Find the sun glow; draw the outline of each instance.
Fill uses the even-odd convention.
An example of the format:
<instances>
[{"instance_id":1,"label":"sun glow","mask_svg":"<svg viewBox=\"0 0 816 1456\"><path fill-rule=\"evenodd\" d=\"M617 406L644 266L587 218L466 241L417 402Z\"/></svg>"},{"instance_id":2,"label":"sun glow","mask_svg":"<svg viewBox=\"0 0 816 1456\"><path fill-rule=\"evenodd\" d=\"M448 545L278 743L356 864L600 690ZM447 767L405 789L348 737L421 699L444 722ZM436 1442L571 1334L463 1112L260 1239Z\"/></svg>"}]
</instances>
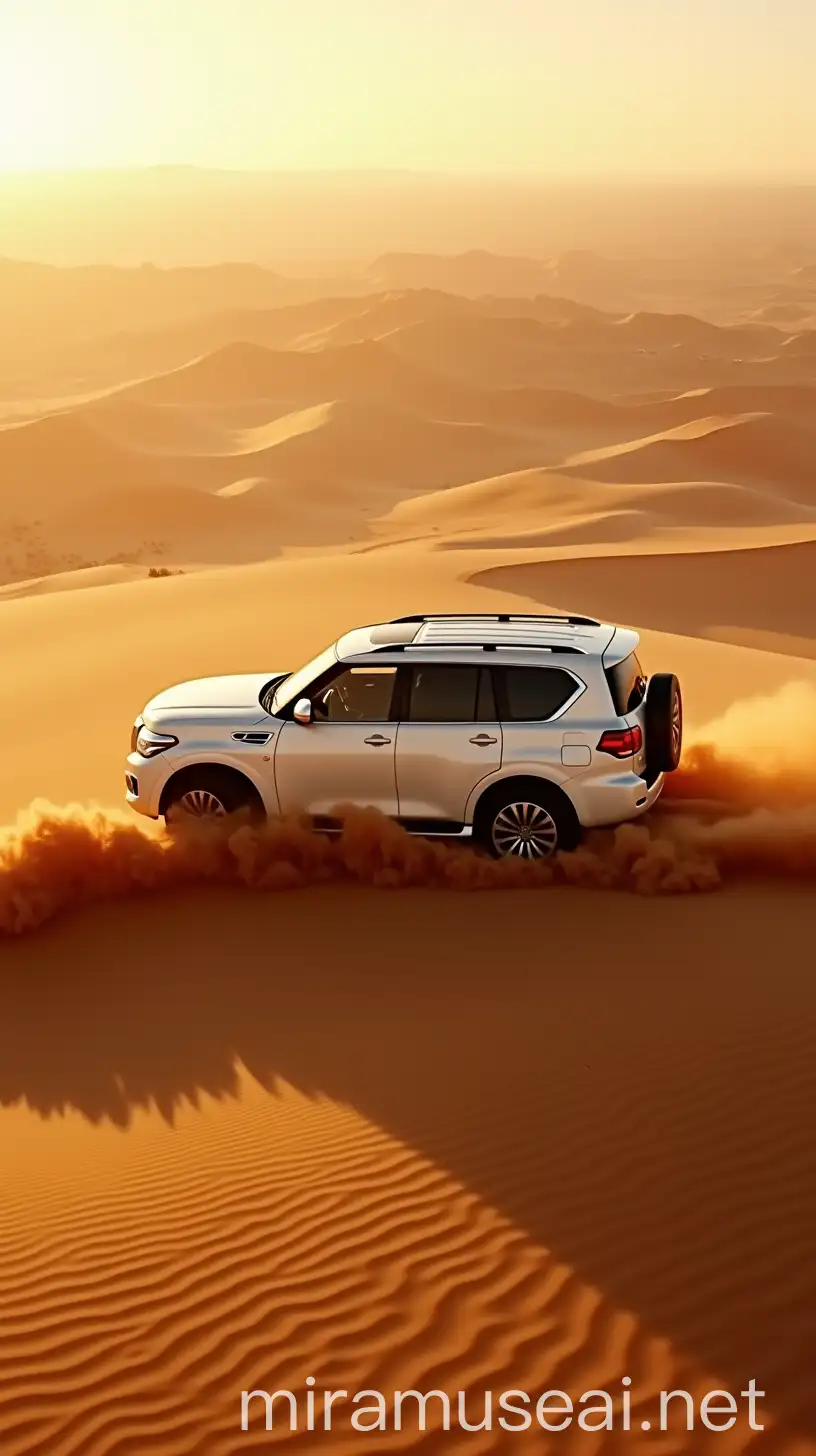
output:
<instances>
[{"instance_id":1,"label":"sun glow","mask_svg":"<svg viewBox=\"0 0 816 1456\"><path fill-rule=\"evenodd\" d=\"M549 175L813 175L816 107L808 64L816 42L816 7L804 0L745 0L742 9L764 13L764 24L730 23L729 8L692 0L682 9L635 0L586 0L579 6L525 0L323 0L104 0L0 0L0 170L107 168L186 164L234 169L422 169L543 172Z\"/></svg>"},{"instance_id":2,"label":"sun glow","mask_svg":"<svg viewBox=\"0 0 816 1456\"><path fill-rule=\"evenodd\" d=\"M42 23L15 23L14 14L8 15L0 2L0 170L73 166L99 127L98 80L94 73L94 50L83 45L81 36L48 32Z\"/></svg>"}]
</instances>

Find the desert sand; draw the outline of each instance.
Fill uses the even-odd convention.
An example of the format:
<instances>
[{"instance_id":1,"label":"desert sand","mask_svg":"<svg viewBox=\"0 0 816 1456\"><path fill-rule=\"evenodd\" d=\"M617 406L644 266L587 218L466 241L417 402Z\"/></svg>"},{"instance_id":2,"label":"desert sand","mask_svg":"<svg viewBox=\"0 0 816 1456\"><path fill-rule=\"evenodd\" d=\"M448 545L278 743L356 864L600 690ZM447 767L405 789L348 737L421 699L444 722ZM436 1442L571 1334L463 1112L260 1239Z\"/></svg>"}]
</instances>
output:
<instances>
[{"instance_id":1,"label":"desert sand","mask_svg":"<svg viewBox=\"0 0 816 1456\"><path fill-rule=\"evenodd\" d=\"M671 268L579 254L547 259L391 254L353 275L293 284L258 270L47 272L47 309L61 326L48 344L39 286L15 273L16 338L6 345L0 441L0 821L0 1189L0 1446L5 1456L222 1456L271 1449L261 1425L240 1432L240 1391L255 1388L466 1390L476 1413L484 1390L633 1390L633 1431L561 1433L564 1452L815 1454L816 1210L813 942L816 871L816 360L813 282L800 257L754 260L732 292L723 260ZM294 667L349 626L389 615L444 610L582 610L637 626L649 670L677 670L685 692L689 754L651 822L597 837L553 869L520 881L467 853L415 844L362 815L341 843L240 830L228 845L174 845L120 805L129 726L148 696L181 677ZM279 1432L285 1450L491 1452L549 1450L538 1432L356 1434L340 1419L331 1435ZM643 1431L662 1389L741 1391L752 1377L763 1392L764 1432Z\"/></svg>"}]
</instances>

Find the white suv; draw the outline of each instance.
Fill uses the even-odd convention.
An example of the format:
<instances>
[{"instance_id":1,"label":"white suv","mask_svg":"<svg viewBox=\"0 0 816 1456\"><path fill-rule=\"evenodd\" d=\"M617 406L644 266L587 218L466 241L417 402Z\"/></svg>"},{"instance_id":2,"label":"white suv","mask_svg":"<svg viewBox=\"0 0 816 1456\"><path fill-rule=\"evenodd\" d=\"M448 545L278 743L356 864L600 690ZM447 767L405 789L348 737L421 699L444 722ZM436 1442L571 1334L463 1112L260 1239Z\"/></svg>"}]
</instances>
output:
<instances>
[{"instance_id":1,"label":"white suv","mask_svg":"<svg viewBox=\"0 0 816 1456\"><path fill-rule=\"evenodd\" d=\"M582 828L626 822L651 808L681 757L682 709L678 680L668 673L646 678L637 657L638 634L582 616L500 615L416 615L351 631L298 671L217 677L183 683L152 698L134 725L126 776L127 800L137 811L153 817L183 812L199 816L222 815L247 807L265 815L310 815L317 827L332 828L343 805L373 806L420 835L473 836L494 856L542 857L577 845Z\"/></svg>"}]
</instances>

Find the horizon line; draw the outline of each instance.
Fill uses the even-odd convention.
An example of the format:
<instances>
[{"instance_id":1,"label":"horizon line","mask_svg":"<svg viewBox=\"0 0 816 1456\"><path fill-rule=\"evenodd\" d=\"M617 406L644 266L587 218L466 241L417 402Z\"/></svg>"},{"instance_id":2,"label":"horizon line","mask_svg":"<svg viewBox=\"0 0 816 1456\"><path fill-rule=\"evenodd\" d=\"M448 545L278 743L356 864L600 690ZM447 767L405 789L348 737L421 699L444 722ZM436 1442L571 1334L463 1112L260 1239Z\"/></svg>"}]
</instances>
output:
<instances>
[{"instance_id":1,"label":"horizon line","mask_svg":"<svg viewBox=\"0 0 816 1456\"><path fill-rule=\"evenodd\" d=\"M328 167L309 166L287 167L229 167L206 163L159 162L139 163L82 164L75 166L0 167L0 181L10 180L83 178L125 174L135 176L184 173L236 178L333 178L396 178L474 182L538 184L544 186L574 185L597 186L719 186L725 184L743 187L816 187L816 173L739 171L650 173L627 171L584 172L549 172L537 169L476 169L449 167Z\"/></svg>"}]
</instances>

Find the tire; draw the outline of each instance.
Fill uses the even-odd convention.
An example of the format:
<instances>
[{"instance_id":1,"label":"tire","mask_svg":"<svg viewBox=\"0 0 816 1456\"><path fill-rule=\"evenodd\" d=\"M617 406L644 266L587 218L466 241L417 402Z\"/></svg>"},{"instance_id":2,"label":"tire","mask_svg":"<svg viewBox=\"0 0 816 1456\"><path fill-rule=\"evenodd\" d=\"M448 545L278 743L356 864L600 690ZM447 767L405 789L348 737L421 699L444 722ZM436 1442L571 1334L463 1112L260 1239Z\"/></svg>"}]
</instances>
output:
<instances>
[{"instance_id":1,"label":"tire","mask_svg":"<svg viewBox=\"0 0 816 1456\"><path fill-rule=\"evenodd\" d=\"M498 787L486 794L478 806L474 824L476 841L494 858L519 858L533 861L548 858L558 851L567 851L576 848L581 838L580 824L570 801L559 789L535 780L519 780L511 785Z\"/></svg>"},{"instance_id":2,"label":"tire","mask_svg":"<svg viewBox=\"0 0 816 1456\"><path fill-rule=\"evenodd\" d=\"M649 679L645 703L645 728L647 767L649 774L673 772L679 765L682 751L683 716L681 691L677 677L672 674L657 674Z\"/></svg>"},{"instance_id":3,"label":"tire","mask_svg":"<svg viewBox=\"0 0 816 1456\"><path fill-rule=\"evenodd\" d=\"M215 820L248 809L256 817L263 816L263 806L254 786L239 773L214 766L183 770L168 785L162 807L165 820L169 823L193 819Z\"/></svg>"}]
</instances>

